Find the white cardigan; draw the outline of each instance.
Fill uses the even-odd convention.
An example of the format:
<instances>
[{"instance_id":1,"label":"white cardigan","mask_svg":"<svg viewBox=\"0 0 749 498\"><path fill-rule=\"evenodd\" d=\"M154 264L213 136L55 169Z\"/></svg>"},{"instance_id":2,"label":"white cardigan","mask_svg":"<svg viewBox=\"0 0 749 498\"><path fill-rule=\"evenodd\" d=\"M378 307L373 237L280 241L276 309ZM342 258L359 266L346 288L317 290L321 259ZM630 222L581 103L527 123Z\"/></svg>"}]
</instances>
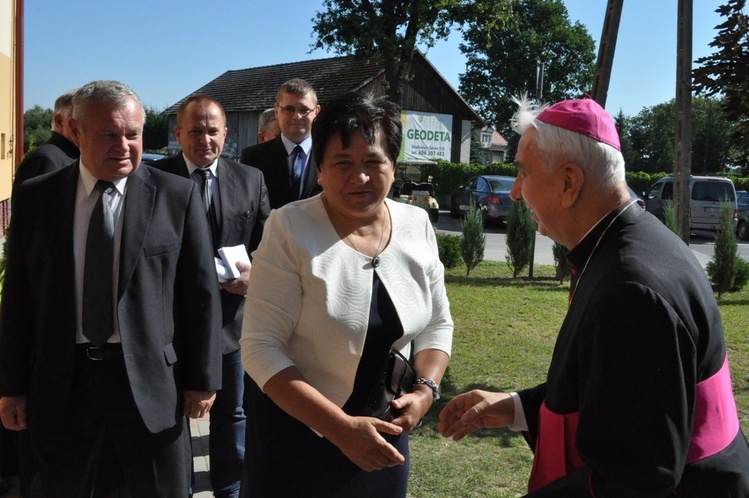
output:
<instances>
[{"instance_id":1,"label":"white cardigan","mask_svg":"<svg viewBox=\"0 0 749 498\"><path fill-rule=\"evenodd\" d=\"M288 204L272 212L266 222L261 243L254 253L240 342L242 362L245 369L261 388L272 377L285 368L296 366L311 385L340 407L350 396L365 340L372 294L372 272L376 271L391 298L404 329L404 335L394 346L408 356L412 340L416 352L426 349L439 349L450 355L453 326L444 285L444 268L439 259L435 235L425 210L386 199L393 227L390 243L380 255L380 265L374 270L370 258L356 251L343 242L337 234L319 196Z\"/></svg>"}]
</instances>

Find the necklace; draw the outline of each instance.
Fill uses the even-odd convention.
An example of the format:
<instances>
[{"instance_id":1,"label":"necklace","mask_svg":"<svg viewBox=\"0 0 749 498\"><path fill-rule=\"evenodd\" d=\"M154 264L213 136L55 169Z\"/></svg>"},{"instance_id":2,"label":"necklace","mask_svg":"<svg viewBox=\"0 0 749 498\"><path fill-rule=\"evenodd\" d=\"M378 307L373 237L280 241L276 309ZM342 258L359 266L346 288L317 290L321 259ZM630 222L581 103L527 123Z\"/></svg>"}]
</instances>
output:
<instances>
[{"instance_id":1,"label":"necklace","mask_svg":"<svg viewBox=\"0 0 749 498\"><path fill-rule=\"evenodd\" d=\"M612 219L603 231L597 240L585 263L581 272L579 276L576 281L574 289L572 291L570 298L570 304L571 304L577 291L580 282L585 272L592 257L606 233L613 224L630 206L636 202L635 200L632 200Z\"/></svg>"},{"instance_id":2,"label":"necklace","mask_svg":"<svg viewBox=\"0 0 749 498\"><path fill-rule=\"evenodd\" d=\"M384 237L386 222L384 218L381 224L381 232L380 237L377 248L374 255L371 259L371 263L374 268L378 267L380 263L380 257L379 259L380 250ZM356 245L350 236L349 233L346 238L353 248L359 253L364 254Z\"/></svg>"}]
</instances>

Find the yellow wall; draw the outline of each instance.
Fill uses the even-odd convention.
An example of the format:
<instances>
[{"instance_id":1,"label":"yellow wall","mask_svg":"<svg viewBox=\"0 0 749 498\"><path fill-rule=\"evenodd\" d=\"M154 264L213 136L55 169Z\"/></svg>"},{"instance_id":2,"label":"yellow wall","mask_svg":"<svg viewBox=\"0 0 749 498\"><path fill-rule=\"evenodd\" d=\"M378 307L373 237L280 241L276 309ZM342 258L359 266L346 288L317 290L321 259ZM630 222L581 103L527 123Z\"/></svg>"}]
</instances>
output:
<instances>
[{"instance_id":1,"label":"yellow wall","mask_svg":"<svg viewBox=\"0 0 749 498\"><path fill-rule=\"evenodd\" d=\"M15 144L15 116L16 106L20 107L22 103L16 102L14 57L15 39L15 2L11 0L0 0L0 201L10 198L12 182L15 166L18 161L15 155L22 154L23 144Z\"/></svg>"}]
</instances>

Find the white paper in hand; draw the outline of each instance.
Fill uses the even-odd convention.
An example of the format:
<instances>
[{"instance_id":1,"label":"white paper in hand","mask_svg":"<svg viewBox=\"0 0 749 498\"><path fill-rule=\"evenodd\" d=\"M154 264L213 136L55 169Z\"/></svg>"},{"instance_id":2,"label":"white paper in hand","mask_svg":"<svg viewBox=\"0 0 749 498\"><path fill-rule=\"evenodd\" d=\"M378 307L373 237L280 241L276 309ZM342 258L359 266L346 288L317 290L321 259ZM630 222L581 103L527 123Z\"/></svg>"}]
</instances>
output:
<instances>
[{"instance_id":1,"label":"white paper in hand","mask_svg":"<svg viewBox=\"0 0 749 498\"><path fill-rule=\"evenodd\" d=\"M238 262L242 262L250 265L250 260L245 245L238 245L236 246L219 248L218 251L222 259L227 272L230 276L230 279L234 279L240 277L240 272L236 264Z\"/></svg>"},{"instance_id":2,"label":"white paper in hand","mask_svg":"<svg viewBox=\"0 0 749 498\"><path fill-rule=\"evenodd\" d=\"M219 283L224 283L229 281L234 278L228 272L224 262L221 258L215 257L214 259L215 261L216 271L218 278Z\"/></svg>"}]
</instances>

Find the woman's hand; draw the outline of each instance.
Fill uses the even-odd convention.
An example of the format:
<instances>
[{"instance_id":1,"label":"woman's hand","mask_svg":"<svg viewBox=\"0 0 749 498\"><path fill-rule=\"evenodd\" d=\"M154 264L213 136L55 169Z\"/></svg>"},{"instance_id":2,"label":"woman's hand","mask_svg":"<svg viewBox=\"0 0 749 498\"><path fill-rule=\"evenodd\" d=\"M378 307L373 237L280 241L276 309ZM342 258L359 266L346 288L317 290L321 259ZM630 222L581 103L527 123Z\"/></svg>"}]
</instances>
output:
<instances>
[{"instance_id":1,"label":"woman's hand","mask_svg":"<svg viewBox=\"0 0 749 498\"><path fill-rule=\"evenodd\" d=\"M362 469L368 472L404 464L406 459L398 452L396 448L386 441L380 433L395 435L401 434L404 430L397 425L374 418L368 417L348 417L347 422L328 439L334 444L354 463Z\"/></svg>"},{"instance_id":2,"label":"woman's hand","mask_svg":"<svg viewBox=\"0 0 749 498\"><path fill-rule=\"evenodd\" d=\"M420 388L416 385L416 389L411 393L406 394L396 399L392 403L392 409L399 411L399 416L393 420L393 424L402 427L404 432L409 433L417 427L432 405L434 400L434 396L431 390L427 387Z\"/></svg>"}]
</instances>

